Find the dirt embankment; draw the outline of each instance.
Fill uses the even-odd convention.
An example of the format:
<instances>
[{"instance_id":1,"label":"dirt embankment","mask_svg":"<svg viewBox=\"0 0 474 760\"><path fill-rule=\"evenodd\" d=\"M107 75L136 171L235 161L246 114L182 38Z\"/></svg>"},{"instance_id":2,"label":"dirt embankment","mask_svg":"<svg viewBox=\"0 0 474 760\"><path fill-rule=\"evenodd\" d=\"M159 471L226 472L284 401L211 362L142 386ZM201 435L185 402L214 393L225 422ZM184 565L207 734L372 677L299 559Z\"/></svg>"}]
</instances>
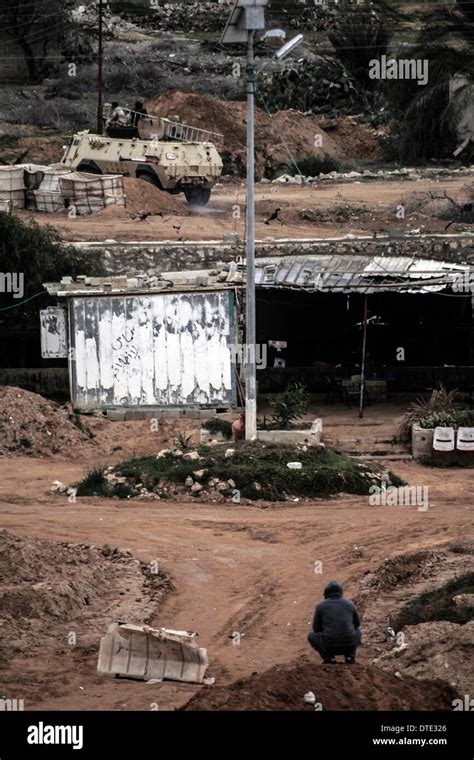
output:
<instances>
[{"instance_id":1,"label":"dirt embankment","mask_svg":"<svg viewBox=\"0 0 474 760\"><path fill-rule=\"evenodd\" d=\"M16 694L27 701L26 709L31 709L47 694L61 693L67 684L62 675L65 667L69 667L71 680L89 678L95 671L99 642L109 623L119 620L140 624L154 619L162 599L172 587L170 580L161 572L153 573L151 567L134 559L129 551L125 552L107 545L99 547L89 545L21 538L3 530L0 534L0 623L2 678L4 690L14 686Z\"/></svg>"},{"instance_id":2,"label":"dirt embankment","mask_svg":"<svg viewBox=\"0 0 474 760\"><path fill-rule=\"evenodd\" d=\"M241 679L228 686L218 686L200 691L189 702L183 710L197 710L242 711L251 710L278 711L349 710L452 710L452 701L458 697L457 692L450 686L441 682L422 682L410 677L400 678L382 671L375 667L360 665L319 665L305 656L288 664L277 665L260 674L254 674L247 678ZM305 702L304 695L313 692L317 705Z\"/></svg>"},{"instance_id":3,"label":"dirt embankment","mask_svg":"<svg viewBox=\"0 0 474 760\"><path fill-rule=\"evenodd\" d=\"M326 154L337 159L348 158L377 158L380 154L380 147L374 131L349 119L334 120L328 124L331 131L325 131L323 121L293 110L280 111L270 117L263 109L256 107L255 114L256 176L271 175L281 167L291 165L285 142L294 159L309 155L322 156ZM169 91L154 99L147 101L147 108L150 114L171 118L177 117L179 121L224 135L222 143L217 146L224 156L226 170L230 173L243 174L246 160L246 104L242 101L222 101L209 95L199 95L191 92Z\"/></svg>"}]
</instances>

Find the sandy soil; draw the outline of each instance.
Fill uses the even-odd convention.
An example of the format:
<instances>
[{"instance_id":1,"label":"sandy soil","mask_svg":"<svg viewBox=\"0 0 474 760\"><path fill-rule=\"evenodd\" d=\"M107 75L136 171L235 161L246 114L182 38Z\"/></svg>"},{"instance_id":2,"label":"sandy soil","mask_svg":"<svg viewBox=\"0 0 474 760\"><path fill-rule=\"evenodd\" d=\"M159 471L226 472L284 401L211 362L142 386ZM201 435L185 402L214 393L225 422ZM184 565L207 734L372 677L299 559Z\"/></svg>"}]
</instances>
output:
<instances>
[{"instance_id":1,"label":"sandy soil","mask_svg":"<svg viewBox=\"0 0 474 760\"><path fill-rule=\"evenodd\" d=\"M111 501L87 497L70 504L65 496L52 495L47 491L55 478L69 484L83 476L92 462L123 457L125 450L106 455L112 436L118 446L126 439L140 441L140 452L157 450L157 441L144 431L143 423L105 423L104 440L97 431L99 448L103 439L104 457L80 449L75 461L15 457L0 460L0 507L2 527L20 536L116 547L145 562L157 559L163 572L171 577L175 590L167 594L152 624L197 630L200 643L208 648L211 662L209 673L222 685L308 653L306 639L315 602L319 600L325 582L334 577L346 584L348 597L356 597L363 574L401 553L443 547L470 534L474 507L470 499L474 482L474 471L426 469L410 461L395 462L392 469L412 485L429 485L429 509L424 513L412 507L371 508L366 497L344 496L301 504L277 504L265 510L257 506ZM40 661L19 660L14 696L26 698L28 709L147 709L156 701L162 710L182 706L200 687L169 682L154 685L97 678L95 674L98 641L91 643L87 620L77 627L79 647L71 649L52 640ZM379 638L369 632L358 659L365 666L380 652ZM380 406L370 429L370 418L363 421L364 436L376 436L387 415ZM335 431L341 411L329 408L324 414ZM346 413L355 434L359 424L355 410ZM234 631L242 633L240 647L231 642ZM323 574L314 574L314 562L323 562Z\"/></svg>"},{"instance_id":2,"label":"sandy soil","mask_svg":"<svg viewBox=\"0 0 474 760\"><path fill-rule=\"evenodd\" d=\"M355 182L306 186L258 184L256 188L256 239L275 238L306 238L343 236L349 233L356 235L383 234L392 230L443 233L447 220L417 212L407 212L404 219L396 218L396 205L408 201L414 192L421 193L431 191L441 194L445 191L454 197L466 199L468 180L464 177L456 179ZM130 214L127 209L113 208L85 217L69 218L66 211L54 214L34 213L27 211L18 211L20 218L34 218L39 224L49 224L58 229L66 240L83 241L110 240L120 241L143 240L197 240L222 239L224 233L237 232L244 238L245 228L245 186L241 181L226 181L214 188L209 205L200 210L188 210L183 203L182 215L163 214L162 206L156 209L158 215L139 220L136 204ZM471 229L473 225L454 223L449 228L450 233ZM278 219L269 221L269 217L279 208ZM240 218L235 219L234 208L240 207ZM303 210L309 211L305 219L300 215ZM314 209L317 213L317 222L312 220ZM319 214L327 212L320 221ZM176 196L175 205L181 196Z\"/></svg>"}]
</instances>

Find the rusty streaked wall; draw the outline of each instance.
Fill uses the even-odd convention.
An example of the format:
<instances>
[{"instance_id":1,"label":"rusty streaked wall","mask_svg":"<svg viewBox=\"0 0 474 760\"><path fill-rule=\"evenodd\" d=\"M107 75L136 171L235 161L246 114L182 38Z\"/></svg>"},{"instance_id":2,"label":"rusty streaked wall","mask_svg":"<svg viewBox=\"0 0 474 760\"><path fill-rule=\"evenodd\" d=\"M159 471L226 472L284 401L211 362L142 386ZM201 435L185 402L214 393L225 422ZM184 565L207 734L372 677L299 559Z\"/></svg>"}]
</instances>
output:
<instances>
[{"instance_id":1,"label":"rusty streaked wall","mask_svg":"<svg viewBox=\"0 0 474 760\"><path fill-rule=\"evenodd\" d=\"M235 343L233 294L229 291L126 296L75 297L70 299L70 333L71 337L70 366L73 406L83 410L128 406L230 406L235 403L234 366L231 361L231 344Z\"/></svg>"}]
</instances>

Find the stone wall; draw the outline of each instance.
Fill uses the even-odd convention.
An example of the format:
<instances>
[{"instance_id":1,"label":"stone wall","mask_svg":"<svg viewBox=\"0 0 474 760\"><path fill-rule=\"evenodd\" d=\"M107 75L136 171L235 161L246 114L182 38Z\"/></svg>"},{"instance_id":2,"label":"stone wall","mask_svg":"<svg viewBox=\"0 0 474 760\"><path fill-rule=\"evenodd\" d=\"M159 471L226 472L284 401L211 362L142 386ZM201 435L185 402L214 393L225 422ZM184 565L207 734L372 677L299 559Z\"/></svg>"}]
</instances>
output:
<instances>
[{"instance_id":1,"label":"stone wall","mask_svg":"<svg viewBox=\"0 0 474 760\"><path fill-rule=\"evenodd\" d=\"M297 255L304 256L318 254L330 255L409 256L447 261L474 263L474 234L459 235L441 235L410 237L396 237L296 240L271 240L258 242L256 246L256 257ZM212 269L218 267L220 262L227 263L244 255L244 243L224 243L220 241L193 241L186 242L113 243L105 247L105 260L108 274L131 275L144 271L152 274L157 272L178 271L185 269ZM100 250L103 245L82 243L80 248L87 250Z\"/></svg>"}]
</instances>

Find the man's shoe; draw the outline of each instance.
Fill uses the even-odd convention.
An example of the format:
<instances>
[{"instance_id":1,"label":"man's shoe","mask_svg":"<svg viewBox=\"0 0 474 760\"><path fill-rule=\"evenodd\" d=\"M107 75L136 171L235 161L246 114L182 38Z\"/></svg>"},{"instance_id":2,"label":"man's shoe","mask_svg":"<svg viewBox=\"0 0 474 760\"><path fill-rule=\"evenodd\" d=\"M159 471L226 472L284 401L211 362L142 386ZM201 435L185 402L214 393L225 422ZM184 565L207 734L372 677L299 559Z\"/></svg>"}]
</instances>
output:
<instances>
[{"instance_id":1,"label":"man's shoe","mask_svg":"<svg viewBox=\"0 0 474 760\"><path fill-rule=\"evenodd\" d=\"M333 656L332 658L328 658L323 660L323 664L337 664L336 661L336 660Z\"/></svg>"},{"instance_id":2,"label":"man's shoe","mask_svg":"<svg viewBox=\"0 0 474 760\"><path fill-rule=\"evenodd\" d=\"M346 656L345 659L345 664L355 664L355 657L351 656Z\"/></svg>"}]
</instances>

